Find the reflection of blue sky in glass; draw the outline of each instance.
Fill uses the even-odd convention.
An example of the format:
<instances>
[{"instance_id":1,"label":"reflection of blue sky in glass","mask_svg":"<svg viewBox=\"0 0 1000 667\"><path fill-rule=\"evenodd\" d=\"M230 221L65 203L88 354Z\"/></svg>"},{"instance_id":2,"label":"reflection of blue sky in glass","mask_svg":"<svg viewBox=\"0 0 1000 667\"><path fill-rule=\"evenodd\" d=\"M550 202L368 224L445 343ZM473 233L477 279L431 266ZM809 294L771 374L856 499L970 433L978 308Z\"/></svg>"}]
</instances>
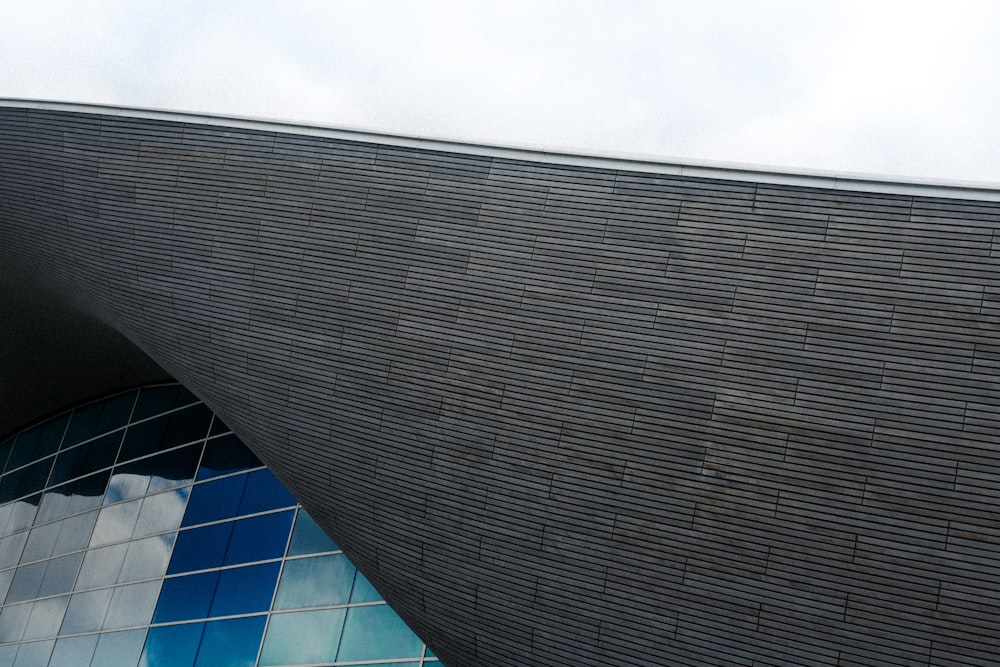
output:
<instances>
[{"instance_id":1,"label":"reflection of blue sky in glass","mask_svg":"<svg viewBox=\"0 0 1000 667\"><path fill-rule=\"evenodd\" d=\"M0 590L0 667L233 666L316 664L347 665L397 659L395 667L440 665L363 577L270 472L189 393L176 385L129 392L52 419L0 444Z\"/></svg>"}]
</instances>

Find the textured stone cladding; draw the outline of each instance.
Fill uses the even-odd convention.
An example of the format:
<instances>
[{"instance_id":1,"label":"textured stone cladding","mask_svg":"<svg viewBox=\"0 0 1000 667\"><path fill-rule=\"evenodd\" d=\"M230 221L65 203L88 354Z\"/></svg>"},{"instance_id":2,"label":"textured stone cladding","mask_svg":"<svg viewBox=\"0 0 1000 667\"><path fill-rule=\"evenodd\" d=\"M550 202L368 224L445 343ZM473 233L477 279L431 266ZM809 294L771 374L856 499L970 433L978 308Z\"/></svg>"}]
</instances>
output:
<instances>
[{"instance_id":1,"label":"textured stone cladding","mask_svg":"<svg viewBox=\"0 0 1000 667\"><path fill-rule=\"evenodd\" d=\"M0 261L30 265L52 289L114 326L206 402L270 466L447 665L980 665L1000 663L1000 384L998 204L654 175L186 123L7 108L0 113Z\"/></svg>"}]
</instances>

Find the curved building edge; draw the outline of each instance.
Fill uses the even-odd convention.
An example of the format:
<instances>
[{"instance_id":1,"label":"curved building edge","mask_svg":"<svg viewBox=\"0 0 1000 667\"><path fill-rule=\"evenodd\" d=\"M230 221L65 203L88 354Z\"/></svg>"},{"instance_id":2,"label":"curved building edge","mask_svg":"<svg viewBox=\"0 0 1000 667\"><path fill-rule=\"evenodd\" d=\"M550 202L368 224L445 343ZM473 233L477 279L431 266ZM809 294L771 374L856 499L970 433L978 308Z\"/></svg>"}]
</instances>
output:
<instances>
[{"instance_id":1,"label":"curved building edge","mask_svg":"<svg viewBox=\"0 0 1000 667\"><path fill-rule=\"evenodd\" d=\"M29 108L0 108L0 285L30 285L38 309L68 309L111 329L198 395L261 457L446 664L902 664L957 665L998 659L993 591L1000 578L994 523L1000 416L997 261L1000 209L991 201L694 177L406 146L256 127ZM23 333L17 343L42 371L50 362Z\"/></svg>"}]
</instances>

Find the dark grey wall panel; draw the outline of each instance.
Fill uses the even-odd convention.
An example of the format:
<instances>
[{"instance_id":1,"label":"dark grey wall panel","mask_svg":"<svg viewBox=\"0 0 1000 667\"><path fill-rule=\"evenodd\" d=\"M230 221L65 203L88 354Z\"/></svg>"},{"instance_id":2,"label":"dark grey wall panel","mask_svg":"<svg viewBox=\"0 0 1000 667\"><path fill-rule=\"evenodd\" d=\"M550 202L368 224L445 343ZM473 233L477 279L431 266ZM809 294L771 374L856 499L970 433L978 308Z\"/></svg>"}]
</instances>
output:
<instances>
[{"instance_id":1,"label":"dark grey wall panel","mask_svg":"<svg viewBox=\"0 0 1000 667\"><path fill-rule=\"evenodd\" d=\"M1000 662L1000 534L996 522L1000 492L1000 335L999 204L977 201L678 176L376 144L247 128L47 110L0 108L0 262L30 266L48 288L118 331L206 401L272 467L416 631L451 665L968 665Z\"/></svg>"}]
</instances>

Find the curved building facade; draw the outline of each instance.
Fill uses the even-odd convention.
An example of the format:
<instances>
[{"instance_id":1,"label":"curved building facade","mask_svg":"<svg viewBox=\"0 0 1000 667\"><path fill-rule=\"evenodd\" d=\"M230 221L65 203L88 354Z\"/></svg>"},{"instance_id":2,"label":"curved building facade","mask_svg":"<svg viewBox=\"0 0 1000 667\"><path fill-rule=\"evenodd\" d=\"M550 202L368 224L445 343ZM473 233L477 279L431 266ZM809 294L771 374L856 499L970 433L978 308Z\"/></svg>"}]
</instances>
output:
<instances>
[{"instance_id":1,"label":"curved building facade","mask_svg":"<svg viewBox=\"0 0 1000 667\"><path fill-rule=\"evenodd\" d=\"M422 644L261 462L198 400L176 384L130 391L62 413L0 444L0 667L271 667L301 665L392 667L439 666Z\"/></svg>"},{"instance_id":2,"label":"curved building facade","mask_svg":"<svg viewBox=\"0 0 1000 667\"><path fill-rule=\"evenodd\" d=\"M448 665L970 665L1000 660L998 426L1000 422L1000 204L998 191L671 165L508 150L241 120L11 102L0 110L0 301L18 314L0 325L16 354L0 357L10 398L0 414L3 433L89 395L157 376L175 377L215 411L277 476L409 624ZM66 383L60 359L82 359Z\"/></svg>"}]
</instances>

